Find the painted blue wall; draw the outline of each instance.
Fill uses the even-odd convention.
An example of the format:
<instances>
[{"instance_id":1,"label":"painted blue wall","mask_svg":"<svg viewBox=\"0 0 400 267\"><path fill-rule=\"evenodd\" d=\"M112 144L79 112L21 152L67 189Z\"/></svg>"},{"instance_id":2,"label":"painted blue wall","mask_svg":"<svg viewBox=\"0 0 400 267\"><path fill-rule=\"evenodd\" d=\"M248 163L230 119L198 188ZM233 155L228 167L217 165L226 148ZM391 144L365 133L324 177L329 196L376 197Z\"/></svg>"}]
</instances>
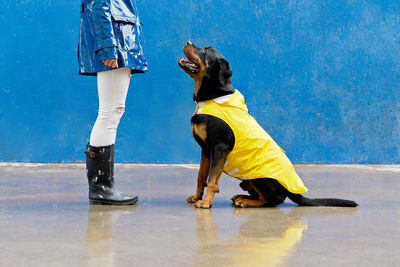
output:
<instances>
[{"instance_id":1,"label":"painted blue wall","mask_svg":"<svg viewBox=\"0 0 400 267\"><path fill-rule=\"evenodd\" d=\"M250 1L138 0L139 11L144 25L147 56L152 70L144 75L137 75L132 78L125 115L121 121L117 142L118 162L171 163L198 162L200 151L190 134L190 119L195 107L192 101L193 81L177 67L176 61L182 54L182 44L189 39L199 46L211 45L219 49L229 61L234 73L231 81L245 95L250 112L296 163L400 163L400 2L396 0L335 0L264 0ZM80 0L2 0L0 6L0 161L47 162L74 162L83 160L83 150L96 117L97 107L96 78L78 76L76 55L78 39Z\"/></svg>"}]
</instances>

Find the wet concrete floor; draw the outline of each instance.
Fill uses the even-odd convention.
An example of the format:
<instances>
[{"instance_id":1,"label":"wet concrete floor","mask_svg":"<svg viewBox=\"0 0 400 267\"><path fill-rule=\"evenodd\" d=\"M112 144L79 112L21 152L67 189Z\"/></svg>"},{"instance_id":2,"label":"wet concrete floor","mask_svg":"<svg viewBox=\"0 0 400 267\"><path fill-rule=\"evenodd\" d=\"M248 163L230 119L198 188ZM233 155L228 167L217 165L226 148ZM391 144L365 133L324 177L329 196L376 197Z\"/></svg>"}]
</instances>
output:
<instances>
[{"instance_id":1,"label":"wet concrete floor","mask_svg":"<svg viewBox=\"0 0 400 267\"><path fill-rule=\"evenodd\" d=\"M400 196L400 166L385 166L297 165L296 169L309 189L308 197L338 197L356 200L360 206L355 208L298 207L289 201L277 208L264 208L242 209L232 207L230 198L241 191L236 180L224 175L220 183L220 193L216 195L212 210L196 209L186 203L185 198L195 192L197 165L171 165L167 166L145 165L116 165L116 180L120 188L139 195L139 205L127 207L105 206L89 206L87 198L87 188L84 165L41 165L0 163L0 266L319 266L400 266Z\"/></svg>"}]
</instances>

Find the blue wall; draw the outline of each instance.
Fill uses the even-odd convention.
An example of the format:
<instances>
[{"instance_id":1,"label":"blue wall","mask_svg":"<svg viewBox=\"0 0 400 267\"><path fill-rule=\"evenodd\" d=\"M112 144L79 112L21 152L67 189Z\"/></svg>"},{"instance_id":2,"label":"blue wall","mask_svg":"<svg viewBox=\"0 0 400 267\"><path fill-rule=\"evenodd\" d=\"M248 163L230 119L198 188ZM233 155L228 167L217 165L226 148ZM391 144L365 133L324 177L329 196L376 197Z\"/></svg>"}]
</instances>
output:
<instances>
[{"instance_id":1,"label":"blue wall","mask_svg":"<svg viewBox=\"0 0 400 267\"><path fill-rule=\"evenodd\" d=\"M118 162L171 163L198 162L200 151L190 134L190 119L195 107L192 101L193 81L177 67L176 61L182 54L182 44L189 39L199 46L211 45L219 49L229 61L234 73L231 81L245 95L250 112L280 145L286 150L289 157L297 163L400 163L400 2L396 0L335 0L284 0L233 1L137 0L144 28L147 56L152 70L144 75L137 75L132 78L125 115L121 121L117 142ZM97 107L96 79L77 75L77 52L80 0L2 0L0 5L0 161L47 162L73 162L83 160L83 150L96 117Z\"/></svg>"}]
</instances>

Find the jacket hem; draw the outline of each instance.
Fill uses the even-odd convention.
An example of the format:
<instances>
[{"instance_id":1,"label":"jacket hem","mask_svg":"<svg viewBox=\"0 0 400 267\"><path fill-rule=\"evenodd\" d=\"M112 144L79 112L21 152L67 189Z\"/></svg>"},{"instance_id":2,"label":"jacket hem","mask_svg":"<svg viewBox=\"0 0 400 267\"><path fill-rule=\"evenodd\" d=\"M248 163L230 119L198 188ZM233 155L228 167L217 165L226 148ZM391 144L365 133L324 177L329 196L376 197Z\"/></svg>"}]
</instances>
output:
<instances>
[{"instance_id":1,"label":"jacket hem","mask_svg":"<svg viewBox=\"0 0 400 267\"><path fill-rule=\"evenodd\" d=\"M106 71L108 70L99 70L101 71L91 72L85 72L79 71L78 74L84 76L97 76L97 72ZM128 68L132 69L131 70L131 74L133 75L134 74L145 74L143 73L148 72L148 69L143 70L139 69L133 69L129 67ZM121 68L125 67L127 66L120 66L122 67L118 67Z\"/></svg>"}]
</instances>

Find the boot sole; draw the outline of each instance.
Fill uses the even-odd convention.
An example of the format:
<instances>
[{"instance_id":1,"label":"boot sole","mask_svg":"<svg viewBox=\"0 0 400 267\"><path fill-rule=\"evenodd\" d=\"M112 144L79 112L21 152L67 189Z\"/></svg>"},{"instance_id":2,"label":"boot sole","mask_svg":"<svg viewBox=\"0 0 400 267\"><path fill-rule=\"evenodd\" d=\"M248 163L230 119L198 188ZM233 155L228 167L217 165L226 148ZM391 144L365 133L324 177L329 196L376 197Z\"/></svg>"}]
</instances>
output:
<instances>
[{"instance_id":1,"label":"boot sole","mask_svg":"<svg viewBox=\"0 0 400 267\"><path fill-rule=\"evenodd\" d=\"M133 205L137 203L138 199L138 197L136 197L134 198L129 200L123 201L117 201L101 199L89 199L91 205Z\"/></svg>"}]
</instances>

